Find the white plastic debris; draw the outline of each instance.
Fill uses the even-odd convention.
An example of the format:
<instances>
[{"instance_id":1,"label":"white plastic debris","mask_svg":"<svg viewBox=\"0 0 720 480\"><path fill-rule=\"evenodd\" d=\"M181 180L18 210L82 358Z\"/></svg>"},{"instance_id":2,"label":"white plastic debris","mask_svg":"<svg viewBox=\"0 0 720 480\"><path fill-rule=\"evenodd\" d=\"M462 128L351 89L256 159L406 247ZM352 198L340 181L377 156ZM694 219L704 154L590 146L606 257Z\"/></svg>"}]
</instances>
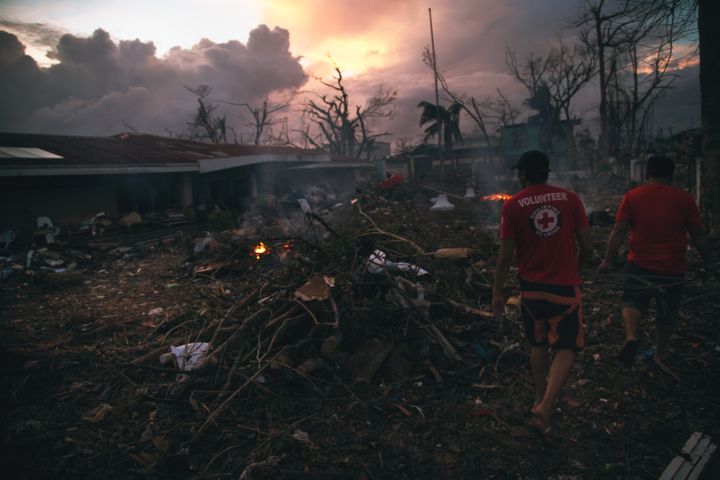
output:
<instances>
[{"instance_id":1,"label":"white plastic debris","mask_svg":"<svg viewBox=\"0 0 720 480\"><path fill-rule=\"evenodd\" d=\"M147 315L151 317L162 315L164 311L162 307L156 307L158 308L153 308L153 309L149 311Z\"/></svg>"},{"instance_id":2,"label":"white plastic debris","mask_svg":"<svg viewBox=\"0 0 720 480\"><path fill-rule=\"evenodd\" d=\"M301 198L297 200L300 207L305 213L311 213L312 209L308 201L304 198Z\"/></svg>"},{"instance_id":3,"label":"white plastic debris","mask_svg":"<svg viewBox=\"0 0 720 480\"><path fill-rule=\"evenodd\" d=\"M466 190L464 197L465 199L469 199L476 198L476 196L475 191L473 187L467 187Z\"/></svg>"},{"instance_id":4,"label":"white plastic debris","mask_svg":"<svg viewBox=\"0 0 720 480\"><path fill-rule=\"evenodd\" d=\"M171 346L170 349L172 354L175 358L179 370L186 371L192 371L197 365L207 354L211 344L204 342L196 342L178 346Z\"/></svg>"},{"instance_id":5,"label":"white plastic debris","mask_svg":"<svg viewBox=\"0 0 720 480\"><path fill-rule=\"evenodd\" d=\"M405 262L394 262L386 259L386 254L380 250L375 250L368 259L367 264L368 271L371 273L376 274L382 273L385 269L390 270L408 272L413 273L417 276L429 275L429 272L418 266Z\"/></svg>"},{"instance_id":6,"label":"white plastic debris","mask_svg":"<svg viewBox=\"0 0 720 480\"><path fill-rule=\"evenodd\" d=\"M26 269L30 269L30 268L32 261L33 256L35 252L32 249L28 251L26 259Z\"/></svg>"},{"instance_id":7,"label":"white plastic debris","mask_svg":"<svg viewBox=\"0 0 720 480\"><path fill-rule=\"evenodd\" d=\"M449 201L446 194L440 194L437 198L434 205L429 209L432 211L448 211L452 210L456 207L451 203Z\"/></svg>"},{"instance_id":8,"label":"white plastic debris","mask_svg":"<svg viewBox=\"0 0 720 480\"><path fill-rule=\"evenodd\" d=\"M293 433L292 438L308 445L312 445L312 441L311 441L308 433L304 431L300 430L297 430Z\"/></svg>"},{"instance_id":9,"label":"white plastic debris","mask_svg":"<svg viewBox=\"0 0 720 480\"><path fill-rule=\"evenodd\" d=\"M219 245L217 241L210 233L206 233L204 237L200 238L196 238L194 241L193 254L198 254L206 250L216 250Z\"/></svg>"}]
</instances>

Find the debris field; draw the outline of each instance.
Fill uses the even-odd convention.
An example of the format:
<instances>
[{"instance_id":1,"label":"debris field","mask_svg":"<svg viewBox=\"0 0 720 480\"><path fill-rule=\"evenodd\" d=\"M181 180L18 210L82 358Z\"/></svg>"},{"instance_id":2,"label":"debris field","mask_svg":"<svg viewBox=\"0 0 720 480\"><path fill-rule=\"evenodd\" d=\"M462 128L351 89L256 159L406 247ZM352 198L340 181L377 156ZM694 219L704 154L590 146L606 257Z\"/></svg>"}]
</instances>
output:
<instances>
[{"instance_id":1,"label":"debris field","mask_svg":"<svg viewBox=\"0 0 720 480\"><path fill-rule=\"evenodd\" d=\"M720 282L714 271L698 275L696 254L691 253L681 321L674 337L668 373L651 362L654 322L644 320L641 354L632 368L624 368L615 358L624 337L619 315L620 273L597 274L597 259L583 271L586 344L557 405L550 436L540 439L525 427L534 396L526 346L517 308L517 286L509 286L507 315L499 320L489 312L501 201L449 198L456 208L432 212L428 199L438 193L402 185L390 194L369 190L331 211L304 213L297 222L253 219L237 229L194 236L178 234L137 245L110 242L39 249L27 269L25 249L3 253L7 274L0 285L0 402L0 468L4 478L238 478L242 479L327 478L379 479L546 478L564 479L657 478L694 431L720 439L720 338L717 321ZM604 250L614 210L621 195L595 194L592 232L597 252Z\"/></svg>"}]
</instances>

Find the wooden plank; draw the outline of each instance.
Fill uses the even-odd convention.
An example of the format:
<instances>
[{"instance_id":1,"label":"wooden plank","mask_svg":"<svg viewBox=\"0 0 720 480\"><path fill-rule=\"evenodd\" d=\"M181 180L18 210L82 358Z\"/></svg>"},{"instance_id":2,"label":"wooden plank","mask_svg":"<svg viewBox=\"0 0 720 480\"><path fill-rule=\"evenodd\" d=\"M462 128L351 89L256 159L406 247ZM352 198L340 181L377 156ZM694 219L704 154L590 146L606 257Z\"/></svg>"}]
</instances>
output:
<instances>
[{"instance_id":1,"label":"wooden plank","mask_svg":"<svg viewBox=\"0 0 720 480\"><path fill-rule=\"evenodd\" d=\"M676 456L668 465L659 478L659 480L671 480L674 478L675 474L679 469L685 462L684 457Z\"/></svg>"},{"instance_id":2,"label":"wooden plank","mask_svg":"<svg viewBox=\"0 0 720 480\"><path fill-rule=\"evenodd\" d=\"M703 436L703 432L694 432L687 441L683 448L682 448L681 452L688 455L693 451L697 444Z\"/></svg>"},{"instance_id":3,"label":"wooden plank","mask_svg":"<svg viewBox=\"0 0 720 480\"><path fill-rule=\"evenodd\" d=\"M710 444L710 440L709 437L703 436L697 443L696 445L690 453L688 458L678 471L673 478L673 480L685 480L689 476L698 460L700 459L707 449Z\"/></svg>"},{"instance_id":4,"label":"wooden plank","mask_svg":"<svg viewBox=\"0 0 720 480\"><path fill-rule=\"evenodd\" d=\"M684 476L678 476L677 473L682 468L686 461L685 455L686 457L692 452L703 435L701 432L694 432L686 442L681 451L682 456L677 456L673 459L660 476L659 480L667 480L684 479Z\"/></svg>"},{"instance_id":5,"label":"wooden plank","mask_svg":"<svg viewBox=\"0 0 720 480\"><path fill-rule=\"evenodd\" d=\"M717 448L716 444L711 444L706 450L695 466L695 467L691 473L686 480L697 480L701 476L702 472L709 461L711 459Z\"/></svg>"}]
</instances>

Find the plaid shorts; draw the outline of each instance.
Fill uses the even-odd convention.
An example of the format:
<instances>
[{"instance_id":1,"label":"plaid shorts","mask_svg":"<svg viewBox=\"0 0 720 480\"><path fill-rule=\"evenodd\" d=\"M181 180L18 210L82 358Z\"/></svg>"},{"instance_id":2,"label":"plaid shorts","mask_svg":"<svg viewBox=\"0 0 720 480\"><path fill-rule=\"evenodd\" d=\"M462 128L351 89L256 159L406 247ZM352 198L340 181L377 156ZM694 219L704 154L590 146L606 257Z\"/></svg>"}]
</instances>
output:
<instances>
[{"instance_id":1,"label":"plaid shorts","mask_svg":"<svg viewBox=\"0 0 720 480\"><path fill-rule=\"evenodd\" d=\"M530 345L539 347L546 346L556 350L568 350L579 351L584 348L584 334L581 293L579 286L567 286L542 284L520 280L521 294L521 306L522 318L527 338Z\"/></svg>"}]
</instances>

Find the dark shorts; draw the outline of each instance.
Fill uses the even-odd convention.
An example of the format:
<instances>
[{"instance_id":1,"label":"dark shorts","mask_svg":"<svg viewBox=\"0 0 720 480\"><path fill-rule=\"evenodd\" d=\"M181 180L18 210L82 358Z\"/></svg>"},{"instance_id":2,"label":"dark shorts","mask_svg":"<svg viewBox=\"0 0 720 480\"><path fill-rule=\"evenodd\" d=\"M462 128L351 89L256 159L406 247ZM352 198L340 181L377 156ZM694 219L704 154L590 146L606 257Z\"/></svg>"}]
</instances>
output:
<instances>
[{"instance_id":1,"label":"dark shorts","mask_svg":"<svg viewBox=\"0 0 720 480\"><path fill-rule=\"evenodd\" d=\"M682 300L684 281L684 275L669 275L646 270L628 261L625 267L625 279L622 300L623 307L630 307L639 310L643 315L647 312L651 299L655 298L657 314L656 320L659 325L673 326L677 318Z\"/></svg>"},{"instance_id":2,"label":"dark shorts","mask_svg":"<svg viewBox=\"0 0 720 480\"><path fill-rule=\"evenodd\" d=\"M521 296L521 311L527 339L530 345L540 347L546 346L556 350L566 350L581 351L584 346L584 329L583 325L581 293L579 287L542 284L520 280Z\"/></svg>"}]
</instances>

